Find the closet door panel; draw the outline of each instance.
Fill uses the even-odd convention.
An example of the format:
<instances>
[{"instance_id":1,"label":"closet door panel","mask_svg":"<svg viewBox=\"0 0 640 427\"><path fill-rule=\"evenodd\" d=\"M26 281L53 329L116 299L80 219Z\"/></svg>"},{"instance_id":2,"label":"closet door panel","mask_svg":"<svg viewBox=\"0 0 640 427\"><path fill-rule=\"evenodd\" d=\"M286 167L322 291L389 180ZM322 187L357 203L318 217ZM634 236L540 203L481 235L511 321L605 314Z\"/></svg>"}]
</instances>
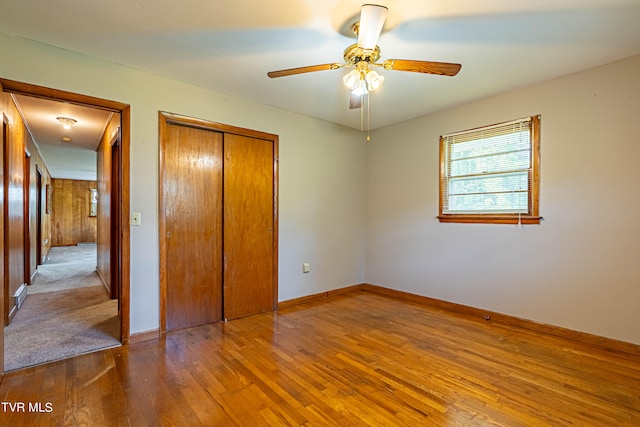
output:
<instances>
[{"instance_id":1,"label":"closet door panel","mask_svg":"<svg viewBox=\"0 0 640 427\"><path fill-rule=\"evenodd\" d=\"M224 319L231 319L274 310L274 171L273 163L274 155L274 145L272 141L230 134L224 134L224 272L223 280L224 292Z\"/></svg>"},{"instance_id":2,"label":"closet door panel","mask_svg":"<svg viewBox=\"0 0 640 427\"><path fill-rule=\"evenodd\" d=\"M162 150L164 172L163 183L163 196L166 224L166 330L170 331L215 322L222 319L222 151L223 133L180 125L168 124L167 129L167 140Z\"/></svg>"}]
</instances>

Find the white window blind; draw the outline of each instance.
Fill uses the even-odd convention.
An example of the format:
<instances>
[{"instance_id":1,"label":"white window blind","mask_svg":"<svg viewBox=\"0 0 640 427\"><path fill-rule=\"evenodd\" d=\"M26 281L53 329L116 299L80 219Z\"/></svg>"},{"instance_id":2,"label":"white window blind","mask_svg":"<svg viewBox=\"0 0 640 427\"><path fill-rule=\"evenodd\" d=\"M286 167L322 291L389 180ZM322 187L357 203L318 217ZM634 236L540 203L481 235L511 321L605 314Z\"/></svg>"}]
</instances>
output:
<instances>
[{"instance_id":1,"label":"white window blind","mask_svg":"<svg viewBox=\"0 0 640 427\"><path fill-rule=\"evenodd\" d=\"M530 117L505 123L442 136L443 161L441 174L442 214L531 214L531 196L533 173L532 156L532 120Z\"/></svg>"}]
</instances>

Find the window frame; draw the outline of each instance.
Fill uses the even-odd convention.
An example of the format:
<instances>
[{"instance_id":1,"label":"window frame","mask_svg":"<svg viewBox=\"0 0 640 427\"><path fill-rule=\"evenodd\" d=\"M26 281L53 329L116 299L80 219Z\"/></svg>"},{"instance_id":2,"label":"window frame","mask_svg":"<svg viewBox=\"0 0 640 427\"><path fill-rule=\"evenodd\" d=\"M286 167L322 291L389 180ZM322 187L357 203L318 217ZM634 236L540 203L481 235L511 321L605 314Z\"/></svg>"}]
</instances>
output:
<instances>
[{"instance_id":1,"label":"window frame","mask_svg":"<svg viewBox=\"0 0 640 427\"><path fill-rule=\"evenodd\" d=\"M527 214L519 213L443 213L445 197L447 197L443 180L447 178L447 160L445 156L446 135L440 136L440 147L439 160L440 164L439 177L439 211L438 220L442 223L474 223L497 224L539 224L543 218L539 215L539 193L540 171L540 114L516 120L470 129L455 134L461 134L474 132L518 121L531 120L531 181L528 193L528 210Z\"/></svg>"}]
</instances>

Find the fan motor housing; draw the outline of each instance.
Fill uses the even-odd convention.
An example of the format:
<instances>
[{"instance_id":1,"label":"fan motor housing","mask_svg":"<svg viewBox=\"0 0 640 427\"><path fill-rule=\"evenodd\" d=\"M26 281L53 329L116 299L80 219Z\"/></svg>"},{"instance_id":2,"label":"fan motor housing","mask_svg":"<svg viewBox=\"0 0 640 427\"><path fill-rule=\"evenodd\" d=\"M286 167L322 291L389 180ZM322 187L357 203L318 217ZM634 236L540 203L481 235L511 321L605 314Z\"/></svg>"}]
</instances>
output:
<instances>
[{"instance_id":1,"label":"fan motor housing","mask_svg":"<svg viewBox=\"0 0 640 427\"><path fill-rule=\"evenodd\" d=\"M344 58L347 63L352 64L356 64L363 61L370 63L375 63L380 57L380 49L377 45L374 50L360 48L357 44L353 44L345 49L344 54Z\"/></svg>"}]
</instances>

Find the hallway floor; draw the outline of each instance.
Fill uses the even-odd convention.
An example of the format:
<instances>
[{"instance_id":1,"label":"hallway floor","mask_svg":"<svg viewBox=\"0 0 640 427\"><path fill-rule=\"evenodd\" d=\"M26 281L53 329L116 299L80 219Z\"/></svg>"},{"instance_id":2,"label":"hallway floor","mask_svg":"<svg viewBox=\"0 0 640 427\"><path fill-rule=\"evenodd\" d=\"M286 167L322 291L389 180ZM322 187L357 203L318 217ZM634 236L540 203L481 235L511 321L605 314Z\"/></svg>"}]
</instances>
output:
<instances>
[{"instance_id":1,"label":"hallway floor","mask_svg":"<svg viewBox=\"0 0 640 427\"><path fill-rule=\"evenodd\" d=\"M55 247L50 250L48 262L38 267L38 272L32 284L28 286L28 296L9 326L5 328L5 372L70 357L105 348L119 346L119 325L117 300L111 300L96 271L96 244L80 244L77 246Z\"/></svg>"}]
</instances>

